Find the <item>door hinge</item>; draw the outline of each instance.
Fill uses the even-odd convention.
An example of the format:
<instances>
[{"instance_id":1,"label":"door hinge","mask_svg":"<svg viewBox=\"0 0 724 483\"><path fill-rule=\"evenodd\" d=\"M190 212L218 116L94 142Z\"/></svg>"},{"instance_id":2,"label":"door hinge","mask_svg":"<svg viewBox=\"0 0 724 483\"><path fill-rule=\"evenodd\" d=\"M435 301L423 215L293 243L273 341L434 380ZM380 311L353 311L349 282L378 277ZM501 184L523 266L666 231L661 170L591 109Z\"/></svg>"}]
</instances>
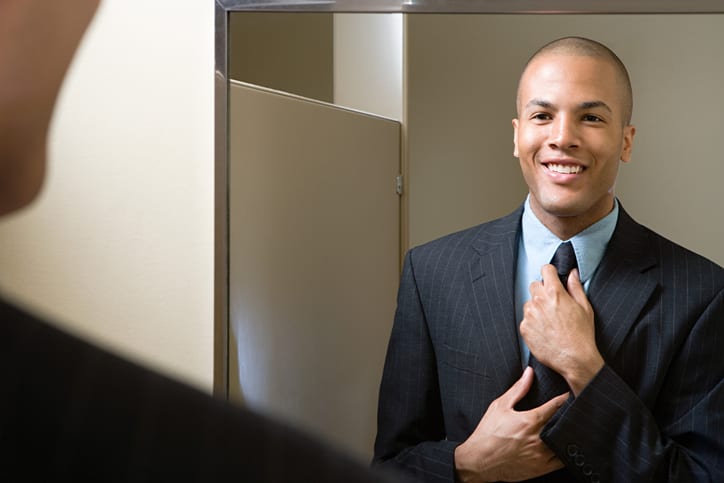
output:
<instances>
[{"instance_id":1,"label":"door hinge","mask_svg":"<svg viewBox=\"0 0 724 483\"><path fill-rule=\"evenodd\" d=\"M395 179L395 184L396 192L399 196L403 194L403 177L402 175L398 175Z\"/></svg>"}]
</instances>

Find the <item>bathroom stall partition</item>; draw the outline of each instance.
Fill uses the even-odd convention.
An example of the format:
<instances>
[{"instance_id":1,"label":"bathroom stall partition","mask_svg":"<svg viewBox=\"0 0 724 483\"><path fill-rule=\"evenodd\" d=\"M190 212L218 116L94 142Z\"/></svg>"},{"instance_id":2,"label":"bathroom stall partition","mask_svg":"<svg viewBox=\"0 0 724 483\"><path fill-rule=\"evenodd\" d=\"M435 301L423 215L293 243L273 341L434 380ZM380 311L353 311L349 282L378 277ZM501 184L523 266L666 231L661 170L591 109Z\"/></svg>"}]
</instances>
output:
<instances>
[{"instance_id":1,"label":"bathroom stall partition","mask_svg":"<svg viewBox=\"0 0 724 483\"><path fill-rule=\"evenodd\" d=\"M399 271L400 198L395 186L400 167L400 123L326 103L231 81L229 89L229 240L230 251L229 308L229 399L292 423L363 459L369 458L376 429L376 399L394 310Z\"/></svg>"}]
</instances>

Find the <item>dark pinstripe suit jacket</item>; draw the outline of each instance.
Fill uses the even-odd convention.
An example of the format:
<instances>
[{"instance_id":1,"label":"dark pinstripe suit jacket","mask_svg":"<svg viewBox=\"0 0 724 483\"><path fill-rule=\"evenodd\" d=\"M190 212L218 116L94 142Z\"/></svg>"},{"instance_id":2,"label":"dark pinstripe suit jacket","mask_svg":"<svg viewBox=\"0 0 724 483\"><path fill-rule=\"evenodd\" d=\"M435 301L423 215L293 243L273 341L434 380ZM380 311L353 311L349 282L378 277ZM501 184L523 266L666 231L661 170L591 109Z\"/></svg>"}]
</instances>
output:
<instances>
[{"instance_id":1,"label":"dark pinstripe suit jacket","mask_svg":"<svg viewBox=\"0 0 724 483\"><path fill-rule=\"evenodd\" d=\"M617 226L588 292L595 314L597 344L607 364L577 398L569 400L544 428L541 436L567 466L536 481L637 482L724 482L724 269L658 235L633 221L622 208ZM514 312L514 274L522 209L510 215L412 249L406 257L399 292L397 309L380 390L378 426L374 463L400 467L428 482L454 482L453 449L470 435L491 402L508 389L522 373Z\"/></svg>"},{"instance_id":2,"label":"dark pinstripe suit jacket","mask_svg":"<svg viewBox=\"0 0 724 483\"><path fill-rule=\"evenodd\" d=\"M371 470L362 463L292 428L244 409L238 408L120 358L58 330L29 314L0 300L0 482L139 482L344 483L377 483L401 481Z\"/></svg>"}]
</instances>

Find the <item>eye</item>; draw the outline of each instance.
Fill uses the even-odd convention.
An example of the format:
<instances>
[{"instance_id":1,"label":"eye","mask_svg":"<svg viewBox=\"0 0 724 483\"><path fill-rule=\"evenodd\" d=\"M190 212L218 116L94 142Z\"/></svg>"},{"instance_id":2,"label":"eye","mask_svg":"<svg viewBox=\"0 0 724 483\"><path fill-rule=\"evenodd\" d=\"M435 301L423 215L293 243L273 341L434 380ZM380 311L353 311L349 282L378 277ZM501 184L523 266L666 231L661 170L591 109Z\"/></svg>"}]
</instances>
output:
<instances>
[{"instance_id":1,"label":"eye","mask_svg":"<svg viewBox=\"0 0 724 483\"><path fill-rule=\"evenodd\" d=\"M547 121L552 119L552 117L550 114L542 112L538 112L540 113L534 113L530 118L531 120L542 121Z\"/></svg>"},{"instance_id":2,"label":"eye","mask_svg":"<svg viewBox=\"0 0 724 483\"><path fill-rule=\"evenodd\" d=\"M583 121L588 122L596 123L603 122L603 119L593 114L585 114L583 117Z\"/></svg>"}]
</instances>

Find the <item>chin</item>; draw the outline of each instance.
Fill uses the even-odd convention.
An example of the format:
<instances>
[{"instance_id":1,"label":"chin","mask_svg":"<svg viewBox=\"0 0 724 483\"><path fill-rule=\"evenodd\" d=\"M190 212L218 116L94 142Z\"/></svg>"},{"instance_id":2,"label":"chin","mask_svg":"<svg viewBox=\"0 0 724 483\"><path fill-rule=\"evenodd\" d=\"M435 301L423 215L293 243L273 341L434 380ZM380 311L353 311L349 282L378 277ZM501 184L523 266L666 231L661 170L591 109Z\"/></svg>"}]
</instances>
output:
<instances>
[{"instance_id":1,"label":"chin","mask_svg":"<svg viewBox=\"0 0 724 483\"><path fill-rule=\"evenodd\" d=\"M15 176L10 176L5 172L0 180L0 216L8 214L26 207L32 203L38 196L44 184L45 178L45 166L43 162L42 164L35 164L32 169L19 170L14 172Z\"/></svg>"},{"instance_id":2,"label":"chin","mask_svg":"<svg viewBox=\"0 0 724 483\"><path fill-rule=\"evenodd\" d=\"M557 218L569 218L596 219L601 218L609 212L613 204L613 196L611 195L595 201L588 199L569 199L565 200L559 199L550 199L543 203L539 204L540 208L549 216L553 216Z\"/></svg>"},{"instance_id":3,"label":"chin","mask_svg":"<svg viewBox=\"0 0 724 483\"><path fill-rule=\"evenodd\" d=\"M535 205L537 205L538 210L544 212L546 215L560 217L567 217L579 215L584 210L580 201L581 200L566 199L559 197L542 197L544 198L535 197L530 201L535 201Z\"/></svg>"},{"instance_id":4,"label":"chin","mask_svg":"<svg viewBox=\"0 0 724 483\"><path fill-rule=\"evenodd\" d=\"M38 196L41 190L42 184L34 188L20 192L16 189L10 190L6 190L0 199L0 216L2 216L24 208L31 204Z\"/></svg>"}]
</instances>

